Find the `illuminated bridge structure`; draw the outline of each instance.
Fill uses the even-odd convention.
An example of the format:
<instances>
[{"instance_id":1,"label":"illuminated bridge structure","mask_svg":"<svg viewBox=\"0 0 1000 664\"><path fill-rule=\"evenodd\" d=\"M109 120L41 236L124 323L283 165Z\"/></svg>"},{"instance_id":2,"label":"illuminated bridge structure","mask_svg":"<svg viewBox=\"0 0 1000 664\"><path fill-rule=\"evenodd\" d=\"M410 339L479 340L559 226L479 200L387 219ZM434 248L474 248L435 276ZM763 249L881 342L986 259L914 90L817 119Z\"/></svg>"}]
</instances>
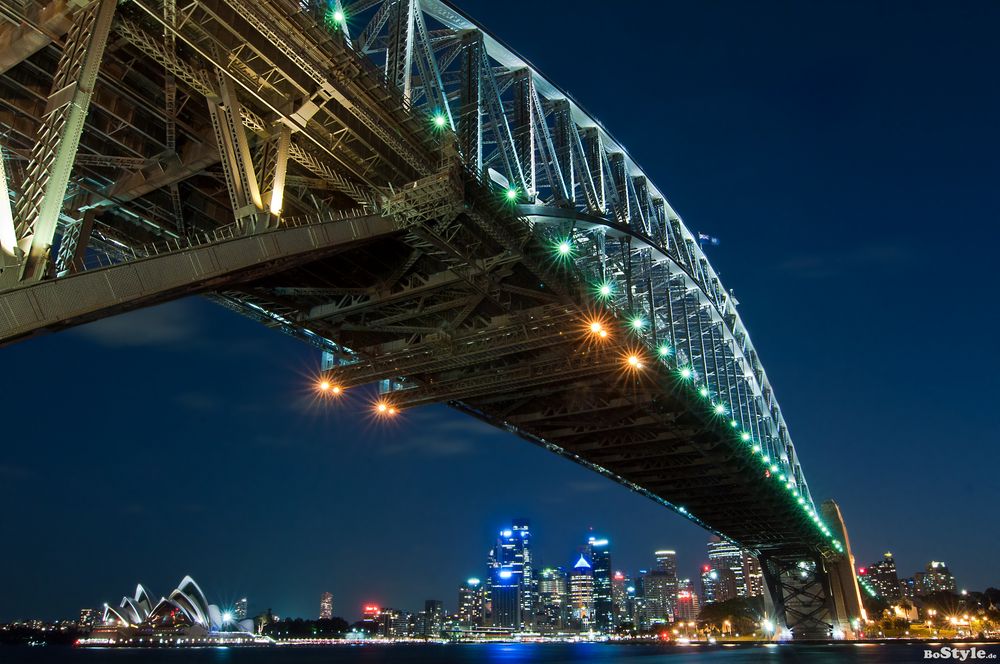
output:
<instances>
[{"instance_id":1,"label":"illuminated bridge structure","mask_svg":"<svg viewBox=\"0 0 1000 664\"><path fill-rule=\"evenodd\" d=\"M574 99L453 6L440 0L66 0L0 0L0 182L0 342L4 344L196 292L322 349L330 392L378 382L383 416L424 404L442 402L588 466L760 555L778 633L801 638L852 635L862 611L847 538L836 504L814 501L769 379L728 292L685 224L625 148Z\"/></svg>"}]
</instances>

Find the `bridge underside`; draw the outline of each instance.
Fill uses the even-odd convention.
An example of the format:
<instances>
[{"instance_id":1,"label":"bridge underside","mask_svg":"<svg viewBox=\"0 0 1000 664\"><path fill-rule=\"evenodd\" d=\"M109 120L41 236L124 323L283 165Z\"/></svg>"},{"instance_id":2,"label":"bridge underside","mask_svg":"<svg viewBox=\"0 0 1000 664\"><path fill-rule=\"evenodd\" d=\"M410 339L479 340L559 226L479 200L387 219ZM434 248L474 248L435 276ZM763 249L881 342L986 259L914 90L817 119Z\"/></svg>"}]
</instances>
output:
<instances>
[{"instance_id":1,"label":"bridge underside","mask_svg":"<svg viewBox=\"0 0 1000 664\"><path fill-rule=\"evenodd\" d=\"M815 507L774 393L731 298L684 224L622 147L574 101L460 13L440 0L314 0L79 0L27 1L0 8L0 303L0 345L187 294L202 293L260 322L313 343L331 358L328 380L345 389L377 382L384 402L399 410L443 402L601 472L760 555L778 620L798 637L829 635L860 609L841 520Z\"/></svg>"}]
</instances>

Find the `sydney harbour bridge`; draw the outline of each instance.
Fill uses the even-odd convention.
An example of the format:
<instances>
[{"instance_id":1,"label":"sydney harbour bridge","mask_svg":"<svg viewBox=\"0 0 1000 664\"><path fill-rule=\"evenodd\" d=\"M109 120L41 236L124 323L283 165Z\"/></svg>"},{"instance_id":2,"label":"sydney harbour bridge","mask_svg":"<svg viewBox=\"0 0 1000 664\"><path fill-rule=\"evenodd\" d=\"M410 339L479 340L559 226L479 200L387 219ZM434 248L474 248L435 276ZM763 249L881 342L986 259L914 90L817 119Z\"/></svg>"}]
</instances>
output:
<instances>
[{"instance_id":1,"label":"sydney harbour bridge","mask_svg":"<svg viewBox=\"0 0 1000 664\"><path fill-rule=\"evenodd\" d=\"M684 222L622 144L574 99L455 6L440 0L0 0L0 345L191 294L199 294L315 346L324 356L323 388L332 394L377 382L377 412L386 417L421 404L444 403L588 466L759 555L764 571L770 610L786 637L854 636L862 611L846 533L836 503L814 501L770 382L731 297Z\"/></svg>"}]
</instances>

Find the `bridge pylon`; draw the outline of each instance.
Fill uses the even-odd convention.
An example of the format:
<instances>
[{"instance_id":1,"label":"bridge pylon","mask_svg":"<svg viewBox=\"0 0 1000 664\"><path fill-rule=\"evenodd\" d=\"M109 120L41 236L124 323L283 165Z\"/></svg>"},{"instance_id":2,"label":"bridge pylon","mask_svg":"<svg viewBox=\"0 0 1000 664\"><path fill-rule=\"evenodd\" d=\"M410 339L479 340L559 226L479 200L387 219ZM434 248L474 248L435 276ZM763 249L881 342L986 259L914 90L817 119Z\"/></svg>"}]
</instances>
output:
<instances>
[{"instance_id":1,"label":"bridge pylon","mask_svg":"<svg viewBox=\"0 0 1000 664\"><path fill-rule=\"evenodd\" d=\"M865 617L848 536L839 508L833 500L827 500L821 506L820 510L825 520L839 533L844 544L842 553L796 550L770 552L759 557L766 587L765 604L768 619L764 629L776 640L801 640L858 639L860 627Z\"/></svg>"}]
</instances>

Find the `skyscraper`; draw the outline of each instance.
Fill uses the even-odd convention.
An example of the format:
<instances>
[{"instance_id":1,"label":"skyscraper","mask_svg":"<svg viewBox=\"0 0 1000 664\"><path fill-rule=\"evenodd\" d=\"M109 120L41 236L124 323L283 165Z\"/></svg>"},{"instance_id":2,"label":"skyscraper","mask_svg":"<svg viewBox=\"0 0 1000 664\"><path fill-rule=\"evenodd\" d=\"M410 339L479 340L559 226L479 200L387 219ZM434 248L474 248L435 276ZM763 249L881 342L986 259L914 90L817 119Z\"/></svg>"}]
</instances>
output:
<instances>
[{"instance_id":1,"label":"skyscraper","mask_svg":"<svg viewBox=\"0 0 1000 664\"><path fill-rule=\"evenodd\" d=\"M419 631L420 635L429 638L436 638L440 637L443 626L444 611L442 602L438 600L426 600L424 611L421 613L422 619Z\"/></svg>"},{"instance_id":2,"label":"skyscraper","mask_svg":"<svg viewBox=\"0 0 1000 664\"><path fill-rule=\"evenodd\" d=\"M481 580L477 578L470 578L459 588L458 605L458 612L460 624L467 627L483 625L484 611Z\"/></svg>"},{"instance_id":3,"label":"skyscraper","mask_svg":"<svg viewBox=\"0 0 1000 664\"><path fill-rule=\"evenodd\" d=\"M708 554L710 566L716 570L728 569L732 571L735 582L736 595L740 597L755 597L763 594L763 577L759 562L749 551L744 550L729 542L713 535L708 542Z\"/></svg>"},{"instance_id":4,"label":"skyscraper","mask_svg":"<svg viewBox=\"0 0 1000 664\"><path fill-rule=\"evenodd\" d=\"M901 598L901 588L894 559L891 552L885 552L882 560L872 564L867 569L867 577L876 592L883 598L887 600L893 600Z\"/></svg>"},{"instance_id":5,"label":"skyscraper","mask_svg":"<svg viewBox=\"0 0 1000 664\"><path fill-rule=\"evenodd\" d=\"M709 565L704 565L701 577L702 589L702 597L706 603L715 603L727 601L733 599L737 596L736 585L736 578L733 570L727 567L715 568Z\"/></svg>"},{"instance_id":6,"label":"skyscraper","mask_svg":"<svg viewBox=\"0 0 1000 664\"><path fill-rule=\"evenodd\" d=\"M918 572L915 576L917 583L917 593L920 595L926 595L935 592L945 591L948 592L955 592L957 587L955 580L945 562L937 561L932 561L927 564L924 572Z\"/></svg>"},{"instance_id":7,"label":"skyscraper","mask_svg":"<svg viewBox=\"0 0 1000 664\"><path fill-rule=\"evenodd\" d=\"M743 563L747 592L747 597L756 597L763 596L764 592L764 582L762 569L759 560L748 551L743 551Z\"/></svg>"},{"instance_id":8,"label":"skyscraper","mask_svg":"<svg viewBox=\"0 0 1000 664\"><path fill-rule=\"evenodd\" d=\"M678 582L678 586L676 610L676 620L688 622L696 620L700 611L699 599L689 579L684 579Z\"/></svg>"},{"instance_id":9,"label":"skyscraper","mask_svg":"<svg viewBox=\"0 0 1000 664\"><path fill-rule=\"evenodd\" d=\"M538 591L536 621L537 628L541 630L557 630L565 627L568 600L567 577L563 567L556 568L544 568L538 572Z\"/></svg>"},{"instance_id":10,"label":"skyscraper","mask_svg":"<svg viewBox=\"0 0 1000 664\"><path fill-rule=\"evenodd\" d=\"M592 566L582 552L570 572L568 588L569 600L569 617L575 625L582 629L589 629L593 622L593 606L594 588Z\"/></svg>"},{"instance_id":11,"label":"skyscraper","mask_svg":"<svg viewBox=\"0 0 1000 664\"><path fill-rule=\"evenodd\" d=\"M533 580L531 572L530 532L527 520L516 520L511 528L500 531L496 544L490 553L489 560L492 621L493 626L508 627L518 629L531 624L533 618L534 604ZM524 615L525 607L530 607L530 614Z\"/></svg>"},{"instance_id":12,"label":"skyscraper","mask_svg":"<svg viewBox=\"0 0 1000 664\"><path fill-rule=\"evenodd\" d=\"M522 570L521 581L521 610L522 622L526 627L534 622L537 589L533 566L531 547L531 536L529 520L523 518L514 520L512 524L513 535L521 541Z\"/></svg>"},{"instance_id":13,"label":"skyscraper","mask_svg":"<svg viewBox=\"0 0 1000 664\"><path fill-rule=\"evenodd\" d=\"M612 602L616 627L623 624L632 622L628 609L630 601L629 595L626 589L631 586L631 581L622 571L615 571L612 577ZM635 590L633 586L632 594L634 595Z\"/></svg>"},{"instance_id":14,"label":"skyscraper","mask_svg":"<svg viewBox=\"0 0 1000 664\"><path fill-rule=\"evenodd\" d=\"M645 616L650 624L668 622L673 621L676 607L677 595L676 552L672 550L660 550L655 552L657 564L656 568L646 573L642 580Z\"/></svg>"},{"instance_id":15,"label":"skyscraper","mask_svg":"<svg viewBox=\"0 0 1000 664\"><path fill-rule=\"evenodd\" d=\"M237 622L246 619L248 614L248 599L245 597L236 601L234 605L233 614L234 618Z\"/></svg>"},{"instance_id":16,"label":"skyscraper","mask_svg":"<svg viewBox=\"0 0 1000 664\"><path fill-rule=\"evenodd\" d=\"M333 595L329 592L324 592L321 597L319 619L324 620L332 619L333 615Z\"/></svg>"},{"instance_id":17,"label":"skyscraper","mask_svg":"<svg viewBox=\"0 0 1000 664\"><path fill-rule=\"evenodd\" d=\"M606 633L614 632L614 607L612 595L612 578L611 557L608 540L595 538L591 536L588 541L588 549L590 556L592 568L593 590L593 623L596 630Z\"/></svg>"}]
</instances>

